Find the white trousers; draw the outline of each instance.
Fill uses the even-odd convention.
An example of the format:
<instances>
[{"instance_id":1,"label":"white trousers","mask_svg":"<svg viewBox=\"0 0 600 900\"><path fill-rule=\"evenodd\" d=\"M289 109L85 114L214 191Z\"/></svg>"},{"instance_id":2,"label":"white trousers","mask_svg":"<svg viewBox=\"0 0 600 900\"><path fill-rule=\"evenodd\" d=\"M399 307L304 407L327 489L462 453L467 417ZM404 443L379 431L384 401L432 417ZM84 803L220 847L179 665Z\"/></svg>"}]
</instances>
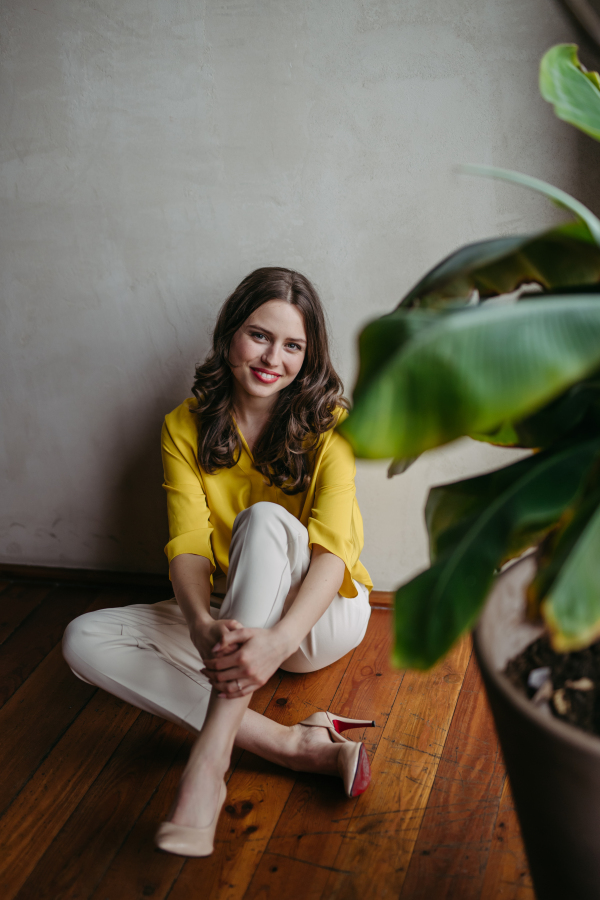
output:
<instances>
[{"instance_id":1,"label":"white trousers","mask_svg":"<svg viewBox=\"0 0 600 900\"><path fill-rule=\"evenodd\" d=\"M66 662L77 676L146 711L177 723L193 732L198 732L203 724L210 694L210 683L200 671L204 664L191 640L184 616L174 598L154 604L141 604L86 613L68 624L63 640L63 652ZM214 618L234 618L244 626L267 628L279 621L294 600L311 563L307 530L297 519L276 503L260 502L240 513L235 520L230 548L230 564L223 601L219 609L217 596L211 597L211 613ZM364 585L354 582L359 594L354 598L335 597L329 607L301 643L299 649L281 665L287 671L301 673L317 670L336 661L360 643L366 631L370 614L368 591Z\"/></svg>"}]
</instances>

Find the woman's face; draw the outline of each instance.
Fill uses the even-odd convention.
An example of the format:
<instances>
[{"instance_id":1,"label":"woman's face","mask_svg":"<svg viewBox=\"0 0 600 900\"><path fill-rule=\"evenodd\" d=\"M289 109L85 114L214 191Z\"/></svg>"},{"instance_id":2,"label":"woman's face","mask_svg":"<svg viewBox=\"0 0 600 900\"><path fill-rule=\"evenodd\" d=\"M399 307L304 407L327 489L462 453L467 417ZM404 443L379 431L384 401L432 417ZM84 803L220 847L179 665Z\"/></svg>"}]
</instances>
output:
<instances>
[{"instance_id":1,"label":"woman's face","mask_svg":"<svg viewBox=\"0 0 600 900\"><path fill-rule=\"evenodd\" d=\"M270 300L255 310L233 336L229 354L229 363L236 382L235 387L236 401L241 402L250 398L274 399L276 394L290 384L300 371L305 355L307 341L303 317L299 309L289 303L279 300Z\"/></svg>"}]
</instances>

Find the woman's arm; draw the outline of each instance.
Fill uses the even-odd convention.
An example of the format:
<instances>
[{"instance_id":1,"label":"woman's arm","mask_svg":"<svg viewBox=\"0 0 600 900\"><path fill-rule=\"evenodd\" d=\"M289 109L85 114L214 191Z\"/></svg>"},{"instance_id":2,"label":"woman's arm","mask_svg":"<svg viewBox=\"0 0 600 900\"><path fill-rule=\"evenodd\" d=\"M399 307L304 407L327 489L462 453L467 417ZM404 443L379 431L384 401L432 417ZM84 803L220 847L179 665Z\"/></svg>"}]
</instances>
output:
<instances>
[{"instance_id":1,"label":"woman's arm","mask_svg":"<svg viewBox=\"0 0 600 900\"><path fill-rule=\"evenodd\" d=\"M183 613L190 632L190 636L202 659L206 660L213 655L213 648L234 629L241 627L237 621L229 619L215 621L210 614L210 596L211 592L210 579L211 564L207 558L199 555L184 553L172 559L170 568L171 578L176 599ZM229 653L233 647L228 645Z\"/></svg>"},{"instance_id":2,"label":"woman's arm","mask_svg":"<svg viewBox=\"0 0 600 900\"><path fill-rule=\"evenodd\" d=\"M342 560L319 545L313 545L311 563L307 574L293 603L283 618L270 629L240 628L225 635L218 645L214 647L214 658L206 660L204 672L214 686L220 690L222 696L233 697L243 696L256 690L265 683L283 662L296 651L302 641L331 604L343 581L345 566Z\"/></svg>"},{"instance_id":3,"label":"woman's arm","mask_svg":"<svg viewBox=\"0 0 600 900\"><path fill-rule=\"evenodd\" d=\"M306 576L294 601L284 617L271 629L276 635L286 659L296 651L302 641L325 612L337 594L344 578L345 565L342 560L321 546L314 544L312 550L311 563Z\"/></svg>"}]
</instances>

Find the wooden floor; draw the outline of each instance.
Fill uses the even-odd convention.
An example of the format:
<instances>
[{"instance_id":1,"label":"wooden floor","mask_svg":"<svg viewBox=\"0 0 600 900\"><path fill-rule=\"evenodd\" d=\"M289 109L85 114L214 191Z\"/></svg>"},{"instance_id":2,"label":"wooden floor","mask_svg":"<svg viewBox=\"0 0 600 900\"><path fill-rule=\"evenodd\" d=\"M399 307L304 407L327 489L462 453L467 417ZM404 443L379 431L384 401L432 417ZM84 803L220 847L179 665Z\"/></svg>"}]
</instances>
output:
<instances>
[{"instance_id":1,"label":"wooden floor","mask_svg":"<svg viewBox=\"0 0 600 900\"><path fill-rule=\"evenodd\" d=\"M392 670L388 663L391 611L374 608L367 636L359 648L331 667L307 676L278 673L254 697L252 707L285 724L293 724L318 709L331 709L346 716L375 718L378 727L363 732L373 771L372 787L358 800L347 800L337 779L291 773L243 752L235 755L213 857L190 861L153 850L152 835L169 807L191 740L187 733L76 679L62 660L59 641L66 623L84 610L165 599L162 589L16 581L0 584L0 895L3 900L133 900L150 897L154 900L305 900L387 898L533 900L534 896L501 756L470 644L464 641L438 669L427 675Z\"/></svg>"}]
</instances>

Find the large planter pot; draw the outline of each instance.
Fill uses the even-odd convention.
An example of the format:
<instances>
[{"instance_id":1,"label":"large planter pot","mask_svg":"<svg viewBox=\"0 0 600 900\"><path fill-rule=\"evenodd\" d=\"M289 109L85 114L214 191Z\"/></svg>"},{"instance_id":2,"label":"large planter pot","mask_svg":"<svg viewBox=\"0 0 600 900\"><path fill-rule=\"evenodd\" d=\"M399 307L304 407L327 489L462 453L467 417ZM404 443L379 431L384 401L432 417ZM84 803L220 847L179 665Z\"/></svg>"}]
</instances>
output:
<instances>
[{"instance_id":1,"label":"large planter pot","mask_svg":"<svg viewBox=\"0 0 600 900\"><path fill-rule=\"evenodd\" d=\"M527 557L508 569L497 579L474 635L475 649L497 728L520 822L535 889L538 900L600 900L600 739L560 721L536 707L514 688L502 672L507 662L541 634L543 628L524 622L525 588L535 572L533 557Z\"/></svg>"}]
</instances>

